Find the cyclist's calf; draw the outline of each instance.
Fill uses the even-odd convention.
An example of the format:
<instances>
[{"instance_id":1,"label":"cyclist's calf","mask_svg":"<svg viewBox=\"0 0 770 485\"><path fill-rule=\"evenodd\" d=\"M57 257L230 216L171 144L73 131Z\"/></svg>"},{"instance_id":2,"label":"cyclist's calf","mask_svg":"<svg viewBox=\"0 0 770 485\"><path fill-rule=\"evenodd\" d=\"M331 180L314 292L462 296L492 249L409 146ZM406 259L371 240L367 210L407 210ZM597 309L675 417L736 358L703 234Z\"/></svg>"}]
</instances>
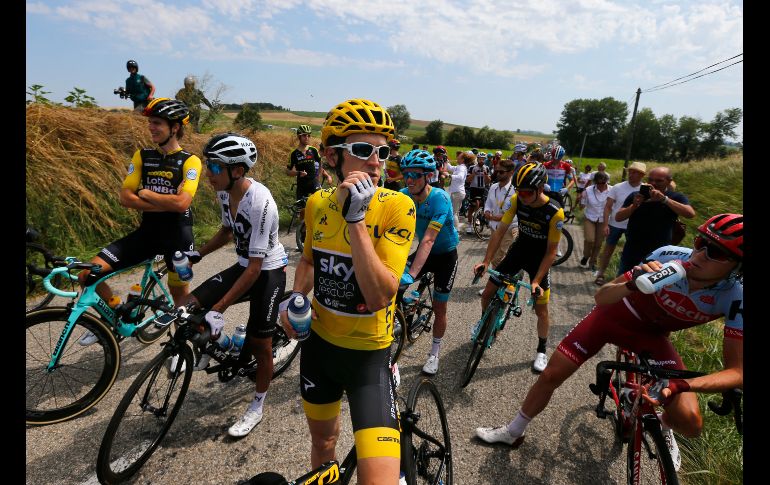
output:
<instances>
[{"instance_id":1,"label":"cyclist's calf","mask_svg":"<svg viewBox=\"0 0 770 485\"><path fill-rule=\"evenodd\" d=\"M700 413L698 405L697 395L692 392L675 395L670 404L666 405L663 417L665 424L679 433L688 438L696 438L700 436L703 426L703 419Z\"/></svg>"}]
</instances>

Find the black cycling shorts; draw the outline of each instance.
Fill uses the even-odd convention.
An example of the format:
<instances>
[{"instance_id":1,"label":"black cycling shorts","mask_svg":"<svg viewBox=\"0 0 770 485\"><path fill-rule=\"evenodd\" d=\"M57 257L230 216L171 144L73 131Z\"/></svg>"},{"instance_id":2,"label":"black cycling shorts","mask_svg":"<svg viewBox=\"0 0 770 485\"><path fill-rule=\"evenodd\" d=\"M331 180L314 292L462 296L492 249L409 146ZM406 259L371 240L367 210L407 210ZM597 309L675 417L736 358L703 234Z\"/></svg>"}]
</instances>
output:
<instances>
[{"instance_id":1,"label":"black cycling shorts","mask_svg":"<svg viewBox=\"0 0 770 485\"><path fill-rule=\"evenodd\" d=\"M278 307L285 290L286 280L286 266L270 270L262 270L257 280L239 301L245 301L245 297L250 301L249 318L247 325L247 336L258 338L270 338L274 334L278 317ZM190 293L196 298L203 308L210 308L220 300L233 285L246 268L237 263L211 277L196 288Z\"/></svg>"},{"instance_id":2,"label":"black cycling shorts","mask_svg":"<svg viewBox=\"0 0 770 485\"><path fill-rule=\"evenodd\" d=\"M317 183L312 185L302 185L298 184L296 187L296 199L298 200L304 197L308 197L321 188Z\"/></svg>"},{"instance_id":3,"label":"black cycling shorts","mask_svg":"<svg viewBox=\"0 0 770 485\"><path fill-rule=\"evenodd\" d=\"M194 247L194 239L191 225L180 225L176 227L154 227L150 225L141 225L137 229L124 237L110 244L99 252L98 256L108 263L114 271L130 267L160 254L164 256L165 263L171 272L175 272L172 260L175 251L192 251Z\"/></svg>"},{"instance_id":4,"label":"black cycling shorts","mask_svg":"<svg viewBox=\"0 0 770 485\"><path fill-rule=\"evenodd\" d=\"M446 302L449 298L449 294L453 286L458 263L458 254L456 248L450 251L439 254L430 253L419 273L415 281L428 272L434 273L434 288L432 296L434 300ZM409 256L408 261L409 265L413 262L416 252Z\"/></svg>"},{"instance_id":5,"label":"black cycling shorts","mask_svg":"<svg viewBox=\"0 0 770 485\"><path fill-rule=\"evenodd\" d=\"M504 274L513 275L523 269L529 276L531 282L538 270L541 262L545 255L545 251L530 248L518 244L516 240L510 247L502 261L494 268L496 271ZM550 295L550 268L539 285L545 291L535 302L539 304L547 303ZM503 285L501 281L494 276L490 275L490 280L497 286Z\"/></svg>"},{"instance_id":6,"label":"black cycling shorts","mask_svg":"<svg viewBox=\"0 0 770 485\"><path fill-rule=\"evenodd\" d=\"M484 188L474 187L469 187L469 199L472 200L476 198L480 199L482 206L484 202L486 197L485 196L485 190Z\"/></svg>"}]
</instances>

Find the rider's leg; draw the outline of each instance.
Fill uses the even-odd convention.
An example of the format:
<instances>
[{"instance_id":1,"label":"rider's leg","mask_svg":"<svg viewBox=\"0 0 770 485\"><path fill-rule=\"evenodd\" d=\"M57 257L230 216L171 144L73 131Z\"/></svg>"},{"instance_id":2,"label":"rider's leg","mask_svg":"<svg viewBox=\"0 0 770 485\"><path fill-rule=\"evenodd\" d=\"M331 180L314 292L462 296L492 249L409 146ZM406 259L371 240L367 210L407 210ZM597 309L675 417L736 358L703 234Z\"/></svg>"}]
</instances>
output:
<instances>
[{"instance_id":1,"label":"rider's leg","mask_svg":"<svg viewBox=\"0 0 770 485\"><path fill-rule=\"evenodd\" d=\"M554 391L580 367L566 357L560 352L554 352L548 364L535 383L528 392L522 405L521 410L527 418L532 419L545 409L549 402Z\"/></svg>"},{"instance_id":2,"label":"rider's leg","mask_svg":"<svg viewBox=\"0 0 770 485\"><path fill-rule=\"evenodd\" d=\"M109 300L113 294L111 289L105 281L96 286L96 293L105 301L109 301ZM112 267L103 259L97 255L89 261L92 263L101 265L102 268L98 275L104 275L112 272ZM88 283L88 277L91 272L90 270L83 270L78 275L78 280L81 287L85 287ZM93 277L98 277L95 273Z\"/></svg>"},{"instance_id":3,"label":"rider's leg","mask_svg":"<svg viewBox=\"0 0 770 485\"><path fill-rule=\"evenodd\" d=\"M665 411L661 417L664 424L681 434L689 438L696 438L701 434L703 423L702 417L699 410L698 402L696 393L690 392L685 392L680 394L675 395L670 403L664 407Z\"/></svg>"},{"instance_id":4,"label":"rider's leg","mask_svg":"<svg viewBox=\"0 0 770 485\"><path fill-rule=\"evenodd\" d=\"M311 437L311 467L316 468L327 461L336 459L336 446L340 431L340 425L339 414L336 417L325 420L316 420L308 417L307 420Z\"/></svg>"}]
</instances>

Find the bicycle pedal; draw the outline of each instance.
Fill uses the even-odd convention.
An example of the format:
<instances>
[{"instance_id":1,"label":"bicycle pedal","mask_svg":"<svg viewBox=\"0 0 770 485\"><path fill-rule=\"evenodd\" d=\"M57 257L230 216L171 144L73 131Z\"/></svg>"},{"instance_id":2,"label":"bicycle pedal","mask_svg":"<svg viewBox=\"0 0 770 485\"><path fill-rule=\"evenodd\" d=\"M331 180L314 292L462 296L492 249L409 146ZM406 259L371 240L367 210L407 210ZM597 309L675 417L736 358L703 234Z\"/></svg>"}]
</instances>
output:
<instances>
[{"instance_id":1,"label":"bicycle pedal","mask_svg":"<svg viewBox=\"0 0 770 485\"><path fill-rule=\"evenodd\" d=\"M512 314L517 317L520 317L522 314L522 309L519 307L517 307L512 310Z\"/></svg>"}]
</instances>

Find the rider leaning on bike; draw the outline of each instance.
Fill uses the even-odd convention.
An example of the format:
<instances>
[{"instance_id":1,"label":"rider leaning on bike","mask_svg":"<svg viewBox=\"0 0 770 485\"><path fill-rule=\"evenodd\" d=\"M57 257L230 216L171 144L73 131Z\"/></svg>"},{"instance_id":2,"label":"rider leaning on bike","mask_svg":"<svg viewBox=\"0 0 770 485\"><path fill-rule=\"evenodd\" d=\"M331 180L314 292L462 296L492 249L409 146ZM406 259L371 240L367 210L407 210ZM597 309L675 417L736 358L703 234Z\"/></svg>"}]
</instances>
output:
<instances>
[{"instance_id":1,"label":"rider leaning on bike","mask_svg":"<svg viewBox=\"0 0 770 485\"><path fill-rule=\"evenodd\" d=\"M407 269L409 277L413 282L427 272L431 272L435 275L432 299L435 316L432 346L422 372L433 376L438 371L440 345L446 330L448 300L454 281L458 261L457 246L459 238L454 222L450 197L446 191L431 186L428 181L435 176L436 166L433 155L423 150L412 150L402 158L400 168L407 186L401 192L411 197L415 204L417 212L416 232L419 243L417 250L410 257Z\"/></svg>"},{"instance_id":2,"label":"rider leaning on bike","mask_svg":"<svg viewBox=\"0 0 770 485\"><path fill-rule=\"evenodd\" d=\"M308 196L320 188L318 173L320 169L321 158L317 149L309 144L312 130L309 125L301 124L297 129L296 133L298 141L297 147L290 153L290 161L286 168L286 174L290 176L296 176L296 199L298 200ZM300 210L300 220L304 220L304 208Z\"/></svg>"},{"instance_id":3,"label":"rider leaning on bike","mask_svg":"<svg viewBox=\"0 0 770 485\"><path fill-rule=\"evenodd\" d=\"M476 434L486 442L503 442L517 447L522 441L527 424L546 407L554 391L586 361L593 356L608 342L637 353L649 352L657 365L677 369L686 368L668 337L670 332L704 324L721 317L725 318L723 346L724 369L704 376L690 379L672 379L662 393L664 411L661 418L675 464L681 461L670 427L688 437L698 437L703 426L695 392L715 393L743 387L743 295L742 272L743 246L743 216L738 214L721 214L712 217L699 226L693 249L674 246L664 246L654 251L638 266L602 286L595 295L597 305L562 340L547 367L529 391L512 423L495 428L478 428ZM657 271L666 261L679 260L686 264L686 277L651 294L641 294L634 282L636 275Z\"/></svg>"},{"instance_id":4,"label":"rider leaning on bike","mask_svg":"<svg viewBox=\"0 0 770 485\"><path fill-rule=\"evenodd\" d=\"M197 251L185 252L191 263L197 263L206 255L234 240L237 260L232 266L215 274L192 291L190 300L207 309L206 320L211 328L212 339L217 339L224 326L223 312L244 294L249 293L250 308L245 340L239 359L243 362L250 361L252 354L257 359L256 394L242 418L229 428L228 433L235 437L245 436L262 420L265 398L273 372L272 340L279 302L285 290L287 256L278 238L279 223L277 206L268 188L245 175L257 162L257 148L250 139L234 133L224 133L211 138L204 148L208 180L216 191L221 210L222 225L217 233ZM210 355L204 354L196 367L203 370L208 364Z\"/></svg>"},{"instance_id":5,"label":"rider leaning on bike","mask_svg":"<svg viewBox=\"0 0 770 485\"><path fill-rule=\"evenodd\" d=\"M498 227L490 238L483 262L474 266L474 274L486 270L497 251L514 217L518 217L519 229L519 236L509 249L505 257L495 269L503 274L514 274L523 269L529 274L533 297L536 298L534 308L537 318L538 345L532 367L535 372L541 372L547 365L546 345L549 328L548 302L550 295L550 268L555 259L564 219L564 213L560 206L543 193L543 188L547 179L546 171L542 164L529 163L522 166L514 176L514 183L517 192L505 203L510 205L505 212ZM486 309L492 297L502 282L492 275L488 280L481 297L482 314Z\"/></svg>"},{"instance_id":6,"label":"rider leaning on bike","mask_svg":"<svg viewBox=\"0 0 770 485\"><path fill-rule=\"evenodd\" d=\"M354 433L359 483L371 483L377 478L398 482L400 459L399 430L389 365L394 315L394 300L405 265L415 229L415 207L410 198L398 192L378 187L382 167L390 152L387 142L394 137L395 128L389 114L379 104L363 99L349 99L328 111L322 130L324 158L338 177L337 187L317 191L307 200L306 213L307 234L302 255L296 269L293 290L306 295L313 290L311 333L302 343L300 370L300 392L311 436L311 463L313 468L333 459L340 430L339 415L343 392L347 394ZM281 319L288 336L295 336L286 311L282 311Z\"/></svg>"},{"instance_id":7,"label":"rider leaning on bike","mask_svg":"<svg viewBox=\"0 0 770 485\"><path fill-rule=\"evenodd\" d=\"M189 110L183 102L166 98L156 98L149 103L142 113L148 117L148 127L152 140L158 147L137 150L133 156L119 194L120 203L125 207L140 211L142 215L140 226L134 231L104 248L90 261L101 265L102 269L98 275L84 269L78 276L81 286L85 286L108 273L135 265L162 253L169 271L168 286L174 302L178 304L185 300L188 293L188 282L181 281L176 274L172 262L174 251L193 250L193 218L190 206L197 189L201 170L201 162L198 157L182 149L179 142L184 133L184 127L189 121ZM113 292L105 282L97 286L97 292L102 299L109 301ZM81 345L90 345L97 340L89 331L80 340Z\"/></svg>"}]
</instances>

